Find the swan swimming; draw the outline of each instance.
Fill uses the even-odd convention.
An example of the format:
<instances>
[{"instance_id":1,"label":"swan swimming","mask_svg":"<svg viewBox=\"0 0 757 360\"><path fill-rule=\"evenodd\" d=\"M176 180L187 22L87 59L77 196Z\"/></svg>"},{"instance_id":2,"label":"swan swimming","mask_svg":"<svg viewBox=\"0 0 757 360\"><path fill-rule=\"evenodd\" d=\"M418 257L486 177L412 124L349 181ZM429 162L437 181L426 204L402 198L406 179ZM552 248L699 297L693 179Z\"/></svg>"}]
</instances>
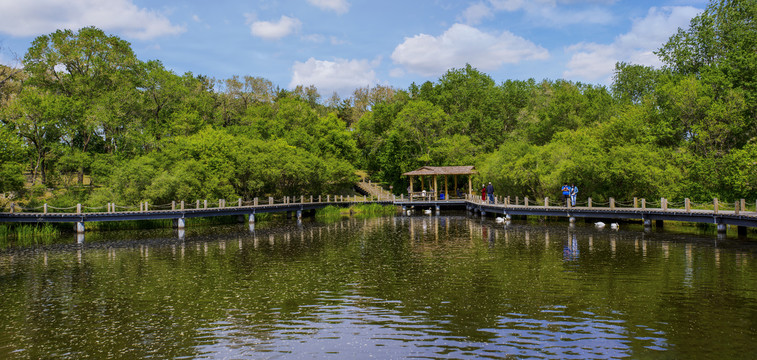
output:
<instances>
[{"instance_id":1,"label":"swan swimming","mask_svg":"<svg viewBox=\"0 0 757 360\"><path fill-rule=\"evenodd\" d=\"M602 222L597 222L593 224L598 228L604 228L606 224Z\"/></svg>"},{"instance_id":2,"label":"swan swimming","mask_svg":"<svg viewBox=\"0 0 757 360\"><path fill-rule=\"evenodd\" d=\"M613 223L611 224L610 225L611 229L615 230L619 230L619 224L617 223Z\"/></svg>"}]
</instances>

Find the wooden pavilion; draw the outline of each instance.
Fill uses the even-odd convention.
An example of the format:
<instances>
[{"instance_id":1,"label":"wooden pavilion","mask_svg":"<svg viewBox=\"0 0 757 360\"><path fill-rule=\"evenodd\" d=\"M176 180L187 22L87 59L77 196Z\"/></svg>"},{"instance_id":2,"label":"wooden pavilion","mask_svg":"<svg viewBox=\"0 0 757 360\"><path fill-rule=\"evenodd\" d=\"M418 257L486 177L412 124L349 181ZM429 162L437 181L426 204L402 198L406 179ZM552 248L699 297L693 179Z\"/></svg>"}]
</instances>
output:
<instances>
[{"instance_id":1,"label":"wooden pavilion","mask_svg":"<svg viewBox=\"0 0 757 360\"><path fill-rule=\"evenodd\" d=\"M458 188L457 175L467 175L468 179L468 194L472 194L472 175L477 173L473 166L446 166L440 167L428 166L424 166L420 168L409 172L401 174L404 176L409 176L409 181L410 185L409 192L410 196L413 196L414 190L413 178L416 176L420 178L421 184L421 189L425 189L424 178L429 176L433 179L429 180L429 185L433 185L433 196L438 198L438 177L443 175L444 183L444 192L446 197L449 198L448 183L448 177L453 175L454 181L454 186L455 192Z\"/></svg>"}]
</instances>

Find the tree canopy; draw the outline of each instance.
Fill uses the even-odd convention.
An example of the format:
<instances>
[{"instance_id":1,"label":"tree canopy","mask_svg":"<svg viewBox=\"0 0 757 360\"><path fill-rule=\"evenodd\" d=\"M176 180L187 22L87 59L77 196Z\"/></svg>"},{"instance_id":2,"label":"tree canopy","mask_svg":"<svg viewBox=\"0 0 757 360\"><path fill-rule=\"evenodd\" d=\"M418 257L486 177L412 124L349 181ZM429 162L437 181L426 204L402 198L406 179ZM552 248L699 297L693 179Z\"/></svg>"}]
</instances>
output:
<instances>
[{"instance_id":1,"label":"tree canopy","mask_svg":"<svg viewBox=\"0 0 757 360\"><path fill-rule=\"evenodd\" d=\"M507 80L500 83L470 65L446 71L436 82L426 81L403 90L384 86L357 88L350 98L322 97L313 85L284 90L263 77L245 75L218 80L191 73L176 74L157 60L139 61L129 43L94 27L56 32L35 38L24 57L22 70L0 66L0 191L14 193L31 202L42 196L90 203L187 200L349 192L358 168L399 192L408 186L401 174L422 166L474 165L480 170L474 181L492 181L499 194L530 197L557 196L561 183L576 182L582 194L596 199L645 197L690 198L696 200L757 198L757 3L750 0L716 0L656 51L664 65L660 68L618 62L611 87L560 80Z\"/></svg>"}]
</instances>

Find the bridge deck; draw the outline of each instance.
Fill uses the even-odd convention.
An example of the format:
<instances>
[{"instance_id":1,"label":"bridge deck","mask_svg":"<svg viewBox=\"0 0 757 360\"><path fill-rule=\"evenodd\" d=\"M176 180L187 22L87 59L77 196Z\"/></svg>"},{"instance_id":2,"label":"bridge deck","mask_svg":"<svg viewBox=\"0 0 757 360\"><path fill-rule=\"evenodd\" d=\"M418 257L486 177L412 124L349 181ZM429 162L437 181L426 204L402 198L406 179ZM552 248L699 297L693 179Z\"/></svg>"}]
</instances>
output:
<instances>
[{"instance_id":1,"label":"bridge deck","mask_svg":"<svg viewBox=\"0 0 757 360\"><path fill-rule=\"evenodd\" d=\"M358 204L378 204L425 208L457 208L486 213L509 215L540 216L587 218L677 221L733 225L747 227L757 227L757 212L746 212L702 210L664 209L658 208L627 208L536 206L492 204L483 203L478 200L473 201L460 199L409 201L408 200L366 201L302 202L281 204L248 206L241 206L172 210L105 212L59 213L24 212L18 213L0 213L0 222L38 223L53 222L85 222L108 221L174 219L221 216L248 215L259 213L280 212L291 212L320 209L330 205L343 207Z\"/></svg>"}]
</instances>

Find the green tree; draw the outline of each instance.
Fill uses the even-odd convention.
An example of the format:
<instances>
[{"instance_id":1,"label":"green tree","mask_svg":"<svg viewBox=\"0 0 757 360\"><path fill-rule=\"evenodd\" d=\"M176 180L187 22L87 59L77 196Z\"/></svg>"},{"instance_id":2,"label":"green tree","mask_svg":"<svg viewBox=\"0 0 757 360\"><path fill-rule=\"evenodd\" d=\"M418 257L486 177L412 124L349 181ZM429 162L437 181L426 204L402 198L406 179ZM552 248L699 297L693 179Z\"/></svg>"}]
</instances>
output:
<instances>
[{"instance_id":1,"label":"green tree","mask_svg":"<svg viewBox=\"0 0 757 360\"><path fill-rule=\"evenodd\" d=\"M32 154L31 158L32 182L36 183L39 178L42 184L48 184L48 171L57 159L52 157L59 146L65 130L63 127L72 116L76 116L77 107L70 98L51 94L32 87L24 89L18 97L13 99L5 111L5 125L12 129L20 138L24 139Z\"/></svg>"},{"instance_id":2,"label":"green tree","mask_svg":"<svg viewBox=\"0 0 757 360\"><path fill-rule=\"evenodd\" d=\"M615 98L622 102L627 103L639 104L645 97L653 96L660 76L660 71L649 66L630 64L624 62L620 62L615 65L612 87L612 93Z\"/></svg>"},{"instance_id":3,"label":"green tree","mask_svg":"<svg viewBox=\"0 0 757 360\"><path fill-rule=\"evenodd\" d=\"M0 122L0 165L0 193L11 192L19 193L23 190L25 181L23 173L25 167L24 162L26 161L27 151L21 138L15 133L11 127Z\"/></svg>"},{"instance_id":4,"label":"green tree","mask_svg":"<svg viewBox=\"0 0 757 360\"><path fill-rule=\"evenodd\" d=\"M75 33L70 30L59 30L51 34L37 37L32 43L24 58L24 67L29 76L29 84L70 99L70 105L75 108L67 119L67 124L62 128L65 132L63 139L74 152L87 153L94 142L107 142L109 135L107 131L108 113L117 112L118 103L113 103L111 94L123 88L134 88L137 77L138 61L130 47L129 43L114 36L108 36L102 30L92 27L86 27ZM83 182L84 167L79 168L79 183Z\"/></svg>"}]
</instances>

